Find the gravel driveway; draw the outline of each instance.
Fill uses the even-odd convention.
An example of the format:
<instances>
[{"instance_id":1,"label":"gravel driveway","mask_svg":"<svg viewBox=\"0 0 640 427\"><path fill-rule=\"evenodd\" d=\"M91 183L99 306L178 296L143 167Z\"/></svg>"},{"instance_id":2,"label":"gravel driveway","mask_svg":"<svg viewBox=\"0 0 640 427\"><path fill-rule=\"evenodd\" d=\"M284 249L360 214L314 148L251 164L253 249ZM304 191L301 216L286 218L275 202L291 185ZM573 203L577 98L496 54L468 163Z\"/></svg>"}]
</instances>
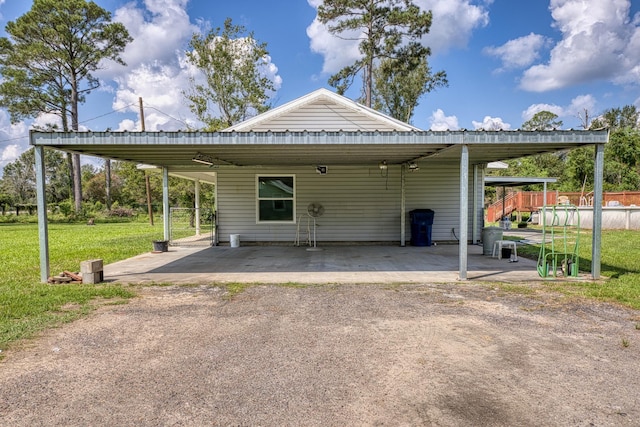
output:
<instances>
[{"instance_id":1,"label":"gravel driveway","mask_svg":"<svg viewBox=\"0 0 640 427\"><path fill-rule=\"evenodd\" d=\"M636 426L640 424L640 313L605 304L573 300L539 290L531 296L504 292L478 284L394 286L358 285L295 287L255 286L229 299L223 289L214 287L172 287L140 288L141 296L125 305L102 307L88 317L57 329L8 353L0 365L0 424L8 426L90 426L259 425L265 426L426 425L449 426Z\"/></svg>"}]
</instances>

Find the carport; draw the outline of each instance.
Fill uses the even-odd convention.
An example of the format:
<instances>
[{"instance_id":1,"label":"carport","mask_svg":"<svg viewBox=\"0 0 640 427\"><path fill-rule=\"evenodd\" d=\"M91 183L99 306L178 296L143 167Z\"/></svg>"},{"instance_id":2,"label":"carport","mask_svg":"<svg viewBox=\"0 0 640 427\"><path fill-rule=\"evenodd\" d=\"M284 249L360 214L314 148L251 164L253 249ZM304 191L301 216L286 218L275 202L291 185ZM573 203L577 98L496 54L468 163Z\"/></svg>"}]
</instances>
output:
<instances>
[{"instance_id":1,"label":"carport","mask_svg":"<svg viewBox=\"0 0 640 427\"><path fill-rule=\"evenodd\" d=\"M604 145L608 140L608 130L584 131L557 131L535 132L509 131L490 132L461 130L437 132L425 131L371 131L235 132L93 132L79 133L31 132L30 142L35 148L41 267L41 280L46 281L49 275L49 251L45 193L44 148L49 147L70 152L153 165L163 170L163 210L166 239L168 232L168 174L180 174L186 177L212 171L211 166L219 168L316 166L321 165L378 165L383 158L386 165L397 167L400 172L400 208L401 226L397 233L402 246L405 239L405 199L404 188L405 174L413 164L420 161L424 168L442 161L458 165L459 179L458 221L459 237L457 271L459 280L468 280L469 249L467 243L476 243L481 225L482 199L476 183L482 182L485 167L488 162L591 145L595 146L593 251L591 276L597 280L600 275L600 241ZM207 166L194 161L196 153L205 153L210 160ZM471 201L469 195L470 181L473 186Z\"/></svg>"}]
</instances>

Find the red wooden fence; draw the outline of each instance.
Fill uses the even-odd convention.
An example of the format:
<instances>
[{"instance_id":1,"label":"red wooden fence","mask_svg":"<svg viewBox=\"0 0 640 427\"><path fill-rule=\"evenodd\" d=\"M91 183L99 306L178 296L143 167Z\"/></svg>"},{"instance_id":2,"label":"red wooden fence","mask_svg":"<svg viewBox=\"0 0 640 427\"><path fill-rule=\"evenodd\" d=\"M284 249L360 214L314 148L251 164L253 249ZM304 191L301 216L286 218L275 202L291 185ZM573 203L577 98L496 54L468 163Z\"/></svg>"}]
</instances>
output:
<instances>
[{"instance_id":1,"label":"red wooden fence","mask_svg":"<svg viewBox=\"0 0 640 427\"><path fill-rule=\"evenodd\" d=\"M514 212L533 212L539 210L543 205L543 192L539 191L534 191L530 192L513 192L506 195L504 202L504 208L502 198L487 207L487 222L494 222L500 219L503 215L507 216ZM551 205L559 203L566 203L578 206L593 206L593 197L592 193L568 192L547 191L547 205ZM622 192L609 192L603 193L603 206L609 206L615 205L620 206L640 206L640 191L624 191Z\"/></svg>"}]
</instances>

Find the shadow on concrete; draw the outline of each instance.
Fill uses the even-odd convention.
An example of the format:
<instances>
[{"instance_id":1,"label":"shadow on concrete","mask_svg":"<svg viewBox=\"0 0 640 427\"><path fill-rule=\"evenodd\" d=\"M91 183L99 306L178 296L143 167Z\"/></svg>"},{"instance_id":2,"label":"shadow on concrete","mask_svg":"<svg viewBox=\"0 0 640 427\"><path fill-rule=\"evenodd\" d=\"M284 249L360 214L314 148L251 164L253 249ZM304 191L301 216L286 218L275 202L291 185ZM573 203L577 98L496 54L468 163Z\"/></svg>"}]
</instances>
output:
<instances>
[{"instance_id":1,"label":"shadow on concrete","mask_svg":"<svg viewBox=\"0 0 640 427\"><path fill-rule=\"evenodd\" d=\"M305 247L283 246L245 246L234 248L226 246L204 248L171 248L169 252L143 254L127 260L105 266L105 280L129 283L226 283L231 282L276 283L290 282L303 283L433 283L459 281L458 245L441 245L428 247L370 246L358 245L354 246L326 245L314 252ZM501 260L482 255L482 246L470 245L468 249L468 276L469 280L519 282L541 280L537 273L535 261L522 258L516 263L510 263L508 259Z\"/></svg>"}]
</instances>

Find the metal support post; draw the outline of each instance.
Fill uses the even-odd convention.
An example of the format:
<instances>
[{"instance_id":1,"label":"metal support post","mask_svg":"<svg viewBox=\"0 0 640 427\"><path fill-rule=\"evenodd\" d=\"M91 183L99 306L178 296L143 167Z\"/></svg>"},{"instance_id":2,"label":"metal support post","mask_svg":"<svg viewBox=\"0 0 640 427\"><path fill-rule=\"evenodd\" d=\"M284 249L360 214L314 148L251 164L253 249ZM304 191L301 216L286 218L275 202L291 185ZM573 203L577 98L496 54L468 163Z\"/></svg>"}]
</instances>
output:
<instances>
[{"instance_id":1,"label":"metal support post","mask_svg":"<svg viewBox=\"0 0 640 427\"><path fill-rule=\"evenodd\" d=\"M162 173L163 183L162 181L163 189L163 224L164 240L170 240L170 217L169 194L169 176L167 167L162 167Z\"/></svg>"},{"instance_id":2,"label":"metal support post","mask_svg":"<svg viewBox=\"0 0 640 427\"><path fill-rule=\"evenodd\" d=\"M46 192L46 183L44 157L44 147L40 146L34 146L35 157L36 177L37 209L40 257L40 277L42 282L45 283L48 281L50 270L47 215Z\"/></svg>"},{"instance_id":3,"label":"metal support post","mask_svg":"<svg viewBox=\"0 0 640 427\"><path fill-rule=\"evenodd\" d=\"M591 269L592 277L595 281L600 278L601 268L601 243L602 221L603 183L604 157L604 144L598 144L595 146L594 177L593 204L592 250L592 264Z\"/></svg>"},{"instance_id":4,"label":"metal support post","mask_svg":"<svg viewBox=\"0 0 640 427\"><path fill-rule=\"evenodd\" d=\"M400 242L400 246L403 247L405 246L406 234L406 197L405 193L406 189L406 167L403 163L401 166L401 219Z\"/></svg>"},{"instance_id":5,"label":"metal support post","mask_svg":"<svg viewBox=\"0 0 640 427\"><path fill-rule=\"evenodd\" d=\"M461 145L460 170L460 182L459 186L460 190L460 207L459 230L459 280L467 280L467 265L468 249L467 245L468 239L468 209L469 205L468 196L469 163L468 160L469 158L468 145Z\"/></svg>"},{"instance_id":6,"label":"metal support post","mask_svg":"<svg viewBox=\"0 0 640 427\"><path fill-rule=\"evenodd\" d=\"M200 194L201 186L199 180L195 180L195 232L196 236L200 236L201 232L201 220L200 199Z\"/></svg>"},{"instance_id":7,"label":"metal support post","mask_svg":"<svg viewBox=\"0 0 640 427\"><path fill-rule=\"evenodd\" d=\"M472 224L472 243L474 244L478 243L478 238L479 234L478 229L478 218L480 210L479 209L479 168L476 163L473 167L473 206L472 213L473 211Z\"/></svg>"}]
</instances>

